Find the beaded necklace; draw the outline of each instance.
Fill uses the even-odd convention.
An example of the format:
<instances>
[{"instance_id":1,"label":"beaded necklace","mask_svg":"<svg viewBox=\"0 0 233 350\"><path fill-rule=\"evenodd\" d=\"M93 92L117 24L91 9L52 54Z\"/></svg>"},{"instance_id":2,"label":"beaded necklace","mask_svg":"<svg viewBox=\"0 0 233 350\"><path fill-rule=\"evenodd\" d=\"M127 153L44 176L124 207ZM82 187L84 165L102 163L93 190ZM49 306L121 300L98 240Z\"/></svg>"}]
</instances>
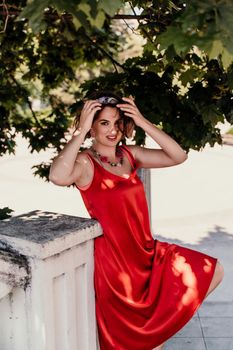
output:
<instances>
[{"instance_id":1,"label":"beaded necklace","mask_svg":"<svg viewBox=\"0 0 233 350\"><path fill-rule=\"evenodd\" d=\"M91 147L91 151L92 151L95 157L99 159L101 163L107 163L111 165L113 167L120 166L118 167L122 166L123 162L123 154L122 150L118 147L116 149L116 157L118 157L120 159L119 162L113 162L109 161L107 156L103 156L99 153L97 151L94 147Z\"/></svg>"}]
</instances>

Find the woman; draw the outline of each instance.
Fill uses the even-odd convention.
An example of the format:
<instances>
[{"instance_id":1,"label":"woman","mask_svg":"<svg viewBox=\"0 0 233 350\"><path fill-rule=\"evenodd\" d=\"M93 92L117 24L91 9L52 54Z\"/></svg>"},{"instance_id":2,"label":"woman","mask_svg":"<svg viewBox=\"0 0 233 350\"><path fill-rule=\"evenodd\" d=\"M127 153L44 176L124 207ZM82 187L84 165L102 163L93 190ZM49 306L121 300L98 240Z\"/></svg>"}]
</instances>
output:
<instances>
[{"instance_id":1,"label":"woman","mask_svg":"<svg viewBox=\"0 0 233 350\"><path fill-rule=\"evenodd\" d=\"M53 162L50 173L50 181L63 186L73 184L79 189L90 216L98 220L103 227L103 235L95 239L94 257L95 261L94 281L96 300L96 313L101 350L142 350L163 349L165 341L173 335L187 323L207 295L219 284L223 277L223 270L217 259L199 252L187 248L153 239L150 229L148 211L143 186L136 173L136 168L155 168L172 166L184 162L187 158L186 153L171 137L144 118L131 98L120 98L113 94L100 93L85 102L78 120L78 126L71 139ZM122 139L132 133L132 128L134 124L142 128L162 149L149 149L134 145L120 145ZM81 152L79 150L86 137L92 137L93 142L91 147Z\"/></svg>"}]
</instances>

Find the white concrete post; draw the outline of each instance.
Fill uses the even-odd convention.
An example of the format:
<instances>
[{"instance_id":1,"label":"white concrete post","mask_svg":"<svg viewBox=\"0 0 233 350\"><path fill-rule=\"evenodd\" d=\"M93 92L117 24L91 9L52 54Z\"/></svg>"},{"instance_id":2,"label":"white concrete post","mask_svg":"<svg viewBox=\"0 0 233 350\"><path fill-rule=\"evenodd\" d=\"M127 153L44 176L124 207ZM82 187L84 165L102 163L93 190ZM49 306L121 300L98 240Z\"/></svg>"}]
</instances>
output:
<instances>
[{"instance_id":1,"label":"white concrete post","mask_svg":"<svg viewBox=\"0 0 233 350\"><path fill-rule=\"evenodd\" d=\"M139 168L137 171L137 173L143 183L146 196L148 205L148 207L150 218L151 220L151 173L150 169Z\"/></svg>"},{"instance_id":2,"label":"white concrete post","mask_svg":"<svg viewBox=\"0 0 233 350\"><path fill-rule=\"evenodd\" d=\"M95 314L95 304L93 278L94 261L93 256L93 239L102 234L101 226L93 220L46 212L36 211L9 219L0 222L0 350L97 350L97 332Z\"/></svg>"}]
</instances>

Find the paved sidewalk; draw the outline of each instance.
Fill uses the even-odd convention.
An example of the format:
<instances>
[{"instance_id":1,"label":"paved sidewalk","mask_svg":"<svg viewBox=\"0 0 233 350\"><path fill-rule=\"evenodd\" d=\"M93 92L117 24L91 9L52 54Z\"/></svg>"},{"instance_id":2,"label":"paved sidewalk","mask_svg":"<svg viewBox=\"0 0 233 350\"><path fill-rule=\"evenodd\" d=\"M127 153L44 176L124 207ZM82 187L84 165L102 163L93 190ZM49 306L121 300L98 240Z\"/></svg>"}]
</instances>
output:
<instances>
[{"instance_id":1,"label":"paved sidewalk","mask_svg":"<svg viewBox=\"0 0 233 350\"><path fill-rule=\"evenodd\" d=\"M178 244L200 251L218 258L224 267L225 273L224 279L220 286L210 294L194 316L186 326L166 343L165 350L233 350L233 188L232 184L233 174L233 146L216 146L212 148L207 148L202 152L191 152L188 161L178 167L152 170L152 229L154 236L160 240Z\"/></svg>"},{"instance_id":2,"label":"paved sidewalk","mask_svg":"<svg viewBox=\"0 0 233 350\"><path fill-rule=\"evenodd\" d=\"M223 282L206 299L192 319L187 323L185 327L166 343L165 350L233 350L233 210L226 211L206 216L199 216L182 220L164 220L157 223L158 231L164 234L157 235L158 240L168 241L194 249L219 258L225 270L225 276ZM187 243L188 237L192 238L196 242L191 244ZM201 224L197 225L200 219Z\"/></svg>"},{"instance_id":3,"label":"paved sidewalk","mask_svg":"<svg viewBox=\"0 0 233 350\"><path fill-rule=\"evenodd\" d=\"M196 314L185 327L166 343L165 350L233 350L233 302L211 302L205 301L199 310Z\"/></svg>"}]
</instances>

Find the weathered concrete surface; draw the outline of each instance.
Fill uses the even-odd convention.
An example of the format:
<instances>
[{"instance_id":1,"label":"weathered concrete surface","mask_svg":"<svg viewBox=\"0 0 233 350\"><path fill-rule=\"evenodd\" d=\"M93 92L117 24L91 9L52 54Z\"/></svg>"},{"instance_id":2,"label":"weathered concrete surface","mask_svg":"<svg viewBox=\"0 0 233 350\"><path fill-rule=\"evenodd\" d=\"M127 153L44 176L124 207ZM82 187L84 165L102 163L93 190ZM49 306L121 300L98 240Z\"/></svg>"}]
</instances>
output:
<instances>
[{"instance_id":1,"label":"weathered concrete surface","mask_svg":"<svg viewBox=\"0 0 233 350\"><path fill-rule=\"evenodd\" d=\"M102 234L101 226L94 220L47 212L43 212L38 210L5 220L0 222L0 349L9 350L74 350L78 349L97 350L97 334L95 312L94 276L94 238Z\"/></svg>"},{"instance_id":2,"label":"weathered concrete surface","mask_svg":"<svg viewBox=\"0 0 233 350\"><path fill-rule=\"evenodd\" d=\"M97 221L89 219L60 214L59 213L45 212L39 210L35 210L28 213L0 221L0 235L19 238L29 241L42 244L73 232L76 232L80 230L85 229L97 224Z\"/></svg>"},{"instance_id":3,"label":"weathered concrete surface","mask_svg":"<svg viewBox=\"0 0 233 350\"><path fill-rule=\"evenodd\" d=\"M45 258L52 255L61 253L62 251L70 248L75 245L80 244L96 237L102 234L102 230L99 224L96 220L76 217L72 216L36 210L29 213L10 218L2 221L0 221L0 249L10 251L15 253L15 255L21 254L30 257L36 257Z\"/></svg>"},{"instance_id":4,"label":"weathered concrete surface","mask_svg":"<svg viewBox=\"0 0 233 350\"><path fill-rule=\"evenodd\" d=\"M28 262L26 257L22 255L15 252L14 253L5 247L4 251L2 246L0 241L0 260L1 264L0 269L0 279L1 283L3 283L8 286L15 287L21 287L26 288L29 282L30 278L30 270ZM3 297L4 292L0 293L0 298ZM4 287L2 284L2 291Z\"/></svg>"}]
</instances>

